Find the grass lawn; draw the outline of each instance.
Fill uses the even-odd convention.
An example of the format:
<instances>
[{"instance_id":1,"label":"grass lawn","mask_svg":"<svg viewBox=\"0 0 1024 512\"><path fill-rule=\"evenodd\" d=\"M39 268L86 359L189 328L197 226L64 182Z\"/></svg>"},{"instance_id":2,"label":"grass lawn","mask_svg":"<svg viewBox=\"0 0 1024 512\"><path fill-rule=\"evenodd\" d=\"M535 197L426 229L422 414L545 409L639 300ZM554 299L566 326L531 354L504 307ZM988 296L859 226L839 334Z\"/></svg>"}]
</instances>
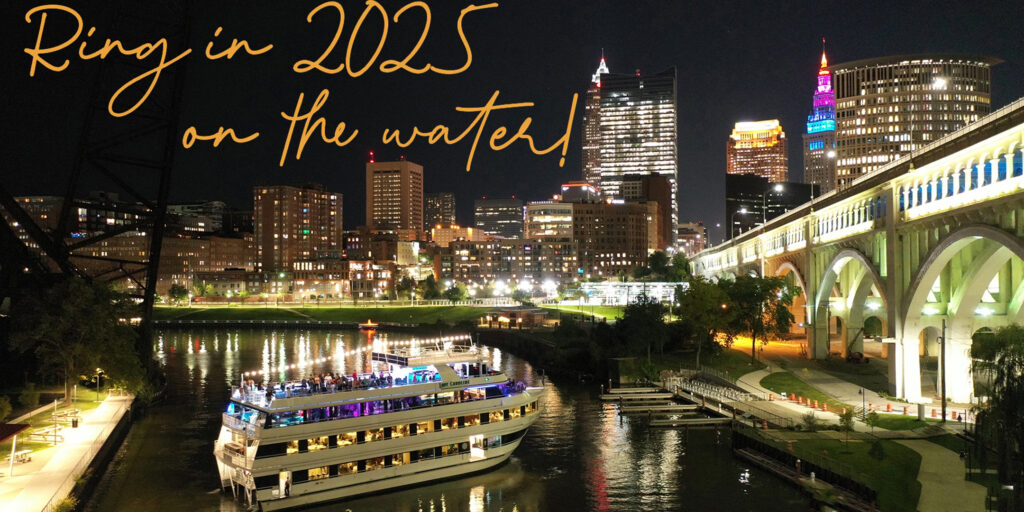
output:
<instances>
[{"instance_id":1,"label":"grass lawn","mask_svg":"<svg viewBox=\"0 0 1024 512\"><path fill-rule=\"evenodd\" d=\"M760 381L760 385L776 393L780 394L784 392L788 395L797 395L812 400L818 400L819 403L827 403L831 411L838 411L852 406L838 401L796 377L790 373L786 372L776 372L765 377Z\"/></svg>"},{"instance_id":2,"label":"grass lawn","mask_svg":"<svg viewBox=\"0 0 1024 512\"><path fill-rule=\"evenodd\" d=\"M888 414L878 414L879 420L877 427L883 428L889 430L911 430L923 427L932 424L937 424L939 420L927 418L925 421L919 421L916 416L908 416Z\"/></svg>"},{"instance_id":3,"label":"grass lawn","mask_svg":"<svg viewBox=\"0 0 1024 512\"><path fill-rule=\"evenodd\" d=\"M239 307L218 307L214 308L192 308L176 309L164 308L154 309L154 319L163 320L183 319L192 320L301 320L306 319L294 311L287 309Z\"/></svg>"},{"instance_id":4,"label":"grass lawn","mask_svg":"<svg viewBox=\"0 0 1024 512\"><path fill-rule=\"evenodd\" d=\"M730 348L726 348L719 354L713 357L704 352L701 357L701 366L715 369L733 378L738 378L747 373L765 368L764 363L753 361L749 354ZM680 368L694 368L696 364L696 351L691 351L669 353L659 356L654 361L658 369L678 370Z\"/></svg>"},{"instance_id":5,"label":"grass lawn","mask_svg":"<svg viewBox=\"0 0 1024 512\"><path fill-rule=\"evenodd\" d=\"M912 449L891 441L880 441L884 452L884 458L879 461L868 454L872 444L867 442L851 442L846 447L842 441L834 440L802 440L794 443L796 453L809 453L821 456L826 450L829 458L849 466L866 477L869 485L878 492L879 506L881 511L916 511L921 489L917 476L921 460L920 455Z\"/></svg>"},{"instance_id":6,"label":"grass lawn","mask_svg":"<svg viewBox=\"0 0 1024 512\"><path fill-rule=\"evenodd\" d=\"M295 309L303 314L322 321L334 321L363 322L370 318L375 322L417 323L422 324L432 324L440 320L453 324L463 321L474 321L486 313L489 309L465 306L429 306L397 307L371 307L362 308L356 307L328 307Z\"/></svg>"},{"instance_id":7,"label":"grass lawn","mask_svg":"<svg viewBox=\"0 0 1024 512\"><path fill-rule=\"evenodd\" d=\"M872 359L868 364L860 363L849 363L841 358L830 358L823 360L814 360L815 364L826 373L873 391L882 393L888 391L888 380L886 363L882 360Z\"/></svg>"},{"instance_id":8,"label":"grass lawn","mask_svg":"<svg viewBox=\"0 0 1024 512\"><path fill-rule=\"evenodd\" d=\"M571 313L581 313L586 316L590 316L592 314L596 317L601 318L605 318L609 320L614 320L620 318L623 313L624 307L620 306L599 306L577 305L544 305L540 307Z\"/></svg>"}]
</instances>

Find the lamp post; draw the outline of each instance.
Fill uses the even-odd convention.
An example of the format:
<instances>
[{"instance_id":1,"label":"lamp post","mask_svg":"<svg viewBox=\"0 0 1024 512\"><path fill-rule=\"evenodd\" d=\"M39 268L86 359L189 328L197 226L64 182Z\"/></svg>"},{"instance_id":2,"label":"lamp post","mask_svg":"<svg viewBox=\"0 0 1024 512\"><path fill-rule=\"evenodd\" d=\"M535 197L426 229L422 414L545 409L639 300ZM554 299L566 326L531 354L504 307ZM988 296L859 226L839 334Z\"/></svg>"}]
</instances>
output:
<instances>
[{"instance_id":1,"label":"lamp post","mask_svg":"<svg viewBox=\"0 0 1024 512\"><path fill-rule=\"evenodd\" d=\"M946 423L946 409L947 405L946 388L946 345L945 341L946 335L946 321L944 317L941 322L940 352L941 392L941 410L942 412L941 423Z\"/></svg>"},{"instance_id":2,"label":"lamp post","mask_svg":"<svg viewBox=\"0 0 1024 512\"><path fill-rule=\"evenodd\" d=\"M96 368L97 386L96 391L97 401L99 401L99 397L101 389L102 384L102 380L103 370L99 368Z\"/></svg>"},{"instance_id":3,"label":"lamp post","mask_svg":"<svg viewBox=\"0 0 1024 512\"><path fill-rule=\"evenodd\" d=\"M735 216L738 214L744 215L748 213L745 207L737 211L732 213L730 217L730 239L734 238L735 234Z\"/></svg>"},{"instance_id":4,"label":"lamp post","mask_svg":"<svg viewBox=\"0 0 1024 512\"><path fill-rule=\"evenodd\" d=\"M762 226L766 225L767 219L766 211L767 209L767 200L768 190L766 189L762 196ZM771 190L777 193L781 193L784 189L783 184L777 183L769 190Z\"/></svg>"}]
</instances>

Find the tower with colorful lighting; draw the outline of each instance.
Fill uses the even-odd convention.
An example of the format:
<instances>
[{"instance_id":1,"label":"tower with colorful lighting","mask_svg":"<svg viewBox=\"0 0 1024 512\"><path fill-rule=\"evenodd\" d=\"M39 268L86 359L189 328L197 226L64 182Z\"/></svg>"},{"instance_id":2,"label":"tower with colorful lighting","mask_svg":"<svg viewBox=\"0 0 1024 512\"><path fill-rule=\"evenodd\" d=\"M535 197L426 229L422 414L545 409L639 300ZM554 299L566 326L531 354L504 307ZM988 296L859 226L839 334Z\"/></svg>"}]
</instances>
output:
<instances>
[{"instance_id":1,"label":"tower with colorful lighting","mask_svg":"<svg viewBox=\"0 0 1024 512\"><path fill-rule=\"evenodd\" d=\"M603 53L597 69L592 76L591 84L586 93L583 119L582 174L582 179L595 187L599 186L601 181L600 170L600 111L601 89L601 76L609 72Z\"/></svg>"},{"instance_id":2,"label":"tower with colorful lighting","mask_svg":"<svg viewBox=\"0 0 1024 512\"><path fill-rule=\"evenodd\" d=\"M819 185L820 193L826 193L836 188L836 108L835 93L832 86L832 77L822 39L823 47L817 78L817 86L813 96L813 105L812 112L808 117L806 132L803 137L804 169L804 183Z\"/></svg>"}]
</instances>

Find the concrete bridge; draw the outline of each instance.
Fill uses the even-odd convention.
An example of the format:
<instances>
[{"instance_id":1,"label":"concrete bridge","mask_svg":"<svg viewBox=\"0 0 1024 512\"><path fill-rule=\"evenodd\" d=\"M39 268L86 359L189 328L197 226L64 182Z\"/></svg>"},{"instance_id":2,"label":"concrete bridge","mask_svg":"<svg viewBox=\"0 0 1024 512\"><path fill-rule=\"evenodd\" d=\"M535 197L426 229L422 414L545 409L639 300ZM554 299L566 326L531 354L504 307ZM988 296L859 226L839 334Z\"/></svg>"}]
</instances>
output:
<instances>
[{"instance_id":1,"label":"concrete bridge","mask_svg":"<svg viewBox=\"0 0 1024 512\"><path fill-rule=\"evenodd\" d=\"M969 350L975 333L1024 320L1024 97L965 128L944 137L860 179L847 190L829 193L722 245L705 250L693 259L696 273L719 279L746 273L783 277L804 291L794 307L794 314L808 340L810 358L828 358L834 338L842 353L863 351L865 331L885 337L890 369L890 394L913 401L923 401L922 364L931 369L941 351L939 340L944 334L947 395L955 402L967 403L975 397ZM925 389L933 389L929 371Z\"/></svg>"}]
</instances>

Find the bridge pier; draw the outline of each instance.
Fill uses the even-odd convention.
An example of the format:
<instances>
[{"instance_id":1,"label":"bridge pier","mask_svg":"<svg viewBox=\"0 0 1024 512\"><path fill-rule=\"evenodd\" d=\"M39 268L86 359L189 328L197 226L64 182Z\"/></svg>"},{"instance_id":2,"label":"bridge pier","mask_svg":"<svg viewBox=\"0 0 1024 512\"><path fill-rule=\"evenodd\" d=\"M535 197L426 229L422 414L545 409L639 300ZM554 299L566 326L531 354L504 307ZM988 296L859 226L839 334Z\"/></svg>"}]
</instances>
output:
<instances>
[{"instance_id":1,"label":"bridge pier","mask_svg":"<svg viewBox=\"0 0 1024 512\"><path fill-rule=\"evenodd\" d=\"M971 368L970 348L972 343L970 338L952 338L946 341L945 354L946 359L945 368L947 373L946 378L946 394L949 400L958 403L969 403L974 394L973 375Z\"/></svg>"},{"instance_id":2,"label":"bridge pier","mask_svg":"<svg viewBox=\"0 0 1024 512\"><path fill-rule=\"evenodd\" d=\"M889 394L896 397L901 397L910 402L921 402L921 377L919 357L919 343L917 338L908 338L904 337L895 339L888 351L889 375Z\"/></svg>"},{"instance_id":3,"label":"bridge pier","mask_svg":"<svg viewBox=\"0 0 1024 512\"><path fill-rule=\"evenodd\" d=\"M830 333L830 327L827 320L818 320L827 318L824 313L816 319L812 329L807 330L810 335L808 339L809 343L808 356L813 359L826 359L829 357Z\"/></svg>"}]
</instances>

